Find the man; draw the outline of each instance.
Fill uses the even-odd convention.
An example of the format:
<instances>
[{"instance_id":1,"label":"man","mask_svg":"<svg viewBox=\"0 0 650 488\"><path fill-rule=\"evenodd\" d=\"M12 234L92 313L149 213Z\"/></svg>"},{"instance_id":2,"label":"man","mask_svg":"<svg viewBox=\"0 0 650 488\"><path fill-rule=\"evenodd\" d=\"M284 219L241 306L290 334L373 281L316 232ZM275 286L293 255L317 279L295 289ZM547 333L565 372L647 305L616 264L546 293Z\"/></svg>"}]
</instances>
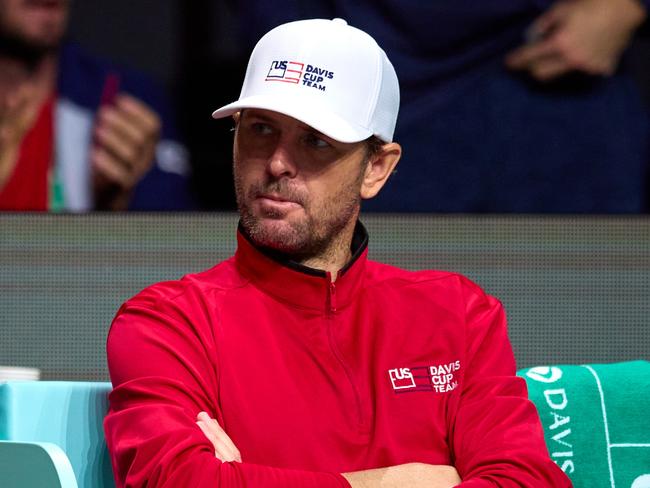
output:
<instances>
[{"instance_id":1,"label":"man","mask_svg":"<svg viewBox=\"0 0 650 488\"><path fill-rule=\"evenodd\" d=\"M514 376L514 363L500 303L460 275L431 271L411 273L367 260L367 233L358 219L361 200L376 196L400 160L401 147L392 140L399 104L398 80L389 59L370 36L340 20L315 19L281 25L264 36L253 50L239 100L216 111L214 117L235 116L234 175L241 219L236 256L207 271L152 286L124 304L112 324L108 340L108 362L113 386L105 429L118 486L314 486L390 487L405 486L571 486L565 476L548 457L535 408L526 398L524 382Z\"/></svg>"},{"instance_id":2,"label":"man","mask_svg":"<svg viewBox=\"0 0 650 488\"><path fill-rule=\"evenodd\" d=\"M165 210L191 208L193 204L187 188L188 165L185 149L176 141L163 98L141 75L117 69L85 54L76 46L63 42L69 11L69 0L0 0L0 210L24 210L83 211L96 209L113 210Z\"/></svg>"}]
</instances>

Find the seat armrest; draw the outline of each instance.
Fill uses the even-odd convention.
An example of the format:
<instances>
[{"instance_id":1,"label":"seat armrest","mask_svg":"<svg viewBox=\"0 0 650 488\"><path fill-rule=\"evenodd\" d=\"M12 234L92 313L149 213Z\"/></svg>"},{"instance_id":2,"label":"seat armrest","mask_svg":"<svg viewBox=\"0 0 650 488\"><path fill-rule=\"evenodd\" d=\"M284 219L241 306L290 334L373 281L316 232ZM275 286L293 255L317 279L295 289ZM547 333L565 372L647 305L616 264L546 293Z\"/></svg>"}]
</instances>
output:
<instances>
[{"instance_id":1,"label":"seat armrest","mask_svg":"<svg viewBox=\"0 0 650 488\"><path fill-rule=\"evenodd\" d=\"M49 443L5 441L0 441L0 478L3 488L78 488L74 473L71 464L63 450L55 444Z\"/></svg>"}]
</instances>

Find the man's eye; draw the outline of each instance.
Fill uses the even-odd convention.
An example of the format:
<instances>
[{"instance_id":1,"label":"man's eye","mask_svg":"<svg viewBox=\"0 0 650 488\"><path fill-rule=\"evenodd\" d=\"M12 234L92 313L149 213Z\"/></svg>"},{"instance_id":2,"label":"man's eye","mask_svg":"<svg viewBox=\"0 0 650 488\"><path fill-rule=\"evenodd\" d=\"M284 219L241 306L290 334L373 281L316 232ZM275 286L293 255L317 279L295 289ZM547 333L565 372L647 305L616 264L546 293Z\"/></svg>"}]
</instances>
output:
<instances>
[{"instance_id":1,"label":"man's eye","mask_svg":"<svg viewBox=\"0 0 650 488\"><path fill-rule=\"evenodd\" d=\"M310 146L316 148L326 148L331 147L329 143L323 139L312 133L305 134L305 142Z\"/></svg>"},{"instance_id":2,"label":"man's eye","mask_svg":"<svg viewBox=\"0 0 650 488\"><path fill-rule=\"evenodd\" d=\"M260 123L253 123L251 127L256 134L261 135L267 135L272 134L273 130L268 124Z\"/></svg>"}]
</instances>

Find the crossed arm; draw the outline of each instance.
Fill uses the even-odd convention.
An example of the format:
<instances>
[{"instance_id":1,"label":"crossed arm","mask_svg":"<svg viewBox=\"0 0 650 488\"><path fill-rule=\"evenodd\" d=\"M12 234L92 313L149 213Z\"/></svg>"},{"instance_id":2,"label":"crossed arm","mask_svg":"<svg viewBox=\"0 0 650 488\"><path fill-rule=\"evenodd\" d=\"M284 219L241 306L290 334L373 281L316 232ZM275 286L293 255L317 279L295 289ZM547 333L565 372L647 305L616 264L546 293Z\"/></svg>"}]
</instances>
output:
<instances>
[{"instance_id":1,"label":"crossed arm","mask_svg":"<svg viewBox=\"0 0 650 488\"><path fill-rule=\"evenodd\" d=\"M341 474L353 488L388 488L408 486L415 488L421 487L434 488L450 488L457 485L461 480L455 468L451 466L435 465L420 463L410 463L401 465ZM241 453L227 434L221 427L216 420L212 418L205 412L200 412L197 417L197 425L213 445L216 458L223 462L242 462Z\"/></svg>"}]
</instances>

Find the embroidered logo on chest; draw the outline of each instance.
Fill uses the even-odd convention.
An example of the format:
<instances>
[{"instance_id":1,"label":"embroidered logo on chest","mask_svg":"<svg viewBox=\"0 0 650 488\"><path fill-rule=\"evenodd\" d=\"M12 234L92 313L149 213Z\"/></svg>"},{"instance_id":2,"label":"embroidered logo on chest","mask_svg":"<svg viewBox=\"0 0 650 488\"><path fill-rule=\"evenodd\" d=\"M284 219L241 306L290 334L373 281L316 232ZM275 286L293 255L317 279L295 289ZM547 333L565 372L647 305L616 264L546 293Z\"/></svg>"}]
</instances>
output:
<instances>
[{"instance_id":1,"label":"embroidered logo on chest","mask_svg":"<svg viewBox=\"0 0 650 488\"><path fill-rule=\"evenodd\" d=\"M390 369L388 372L392 387L395 393L403 393L417 391L428 391L436 393L446 393L455 390L458 385L457 374L461 367L460 361L456 360L448 363L426 366L405 367Z\"/></svg>"}]
</instances>

